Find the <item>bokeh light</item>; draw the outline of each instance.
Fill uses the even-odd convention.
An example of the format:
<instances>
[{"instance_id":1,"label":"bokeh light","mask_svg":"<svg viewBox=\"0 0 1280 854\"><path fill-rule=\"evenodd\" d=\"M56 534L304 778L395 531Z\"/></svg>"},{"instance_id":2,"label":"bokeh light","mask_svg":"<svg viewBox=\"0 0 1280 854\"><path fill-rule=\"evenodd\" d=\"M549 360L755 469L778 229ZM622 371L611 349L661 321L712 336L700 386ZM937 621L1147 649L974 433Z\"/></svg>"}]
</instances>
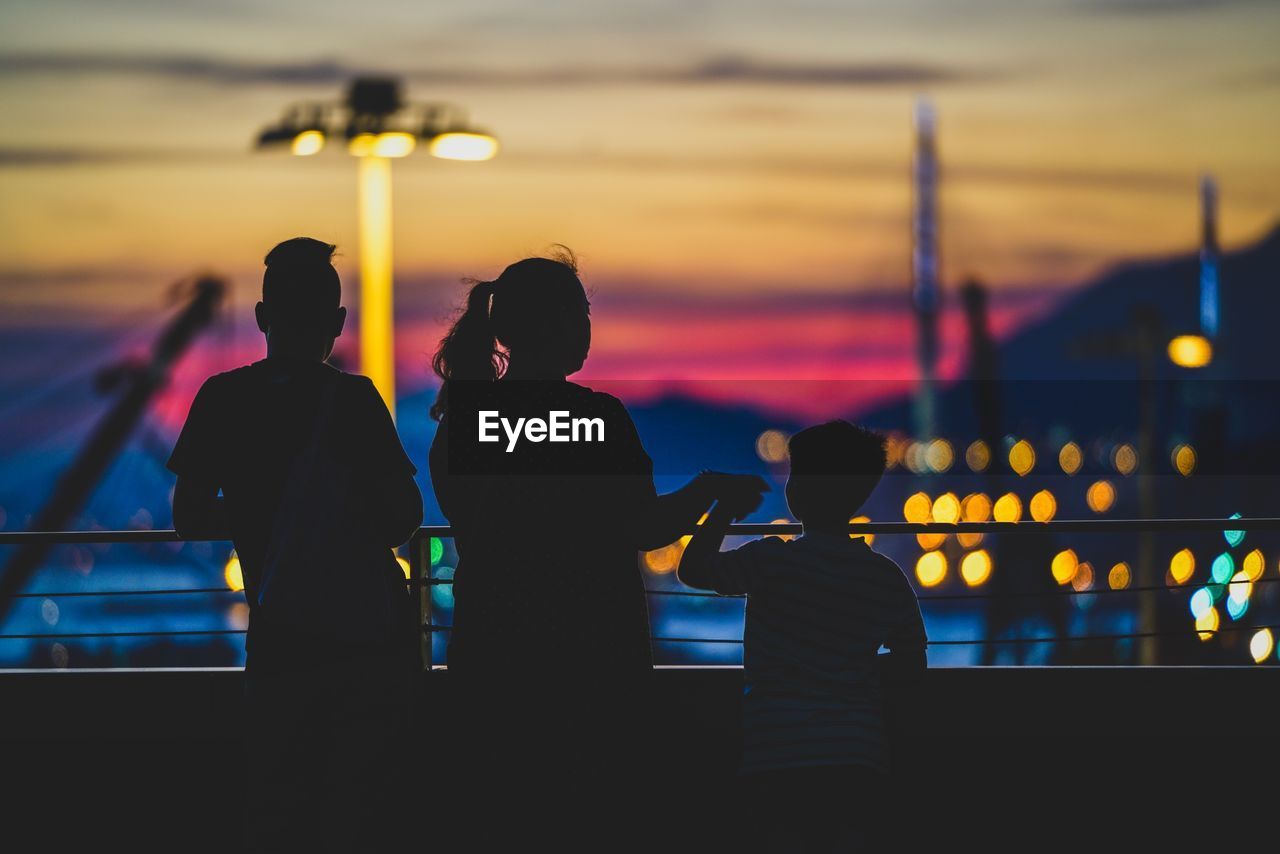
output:
<instances>
[{"instance_id":1,"label":"bokeh light","mask_svg":"<svg viewBox=\"0 0 1280 854\"><path fill-rule=\"evenodd\" d=\"M1108 585L1111 589L1118 590L1127 589L1131 582L1132 573L1129 565L1125 562L1118 562L1110 570L1108 574Z\"/></svg>"},{"instance_id":2,"label":"bokeh light","mask_svg":"<svg viewBox=\"0 0 1280 854\"><path fill-rule=\"evenodd\" d=\"M233 550L224 567L224 580L230 590L235 591L242 591L244 587L243 573L240 561L235 551Z\"/></svg>"},{"instance_id":3,"label":"bokeh light","mask_svg":"<svg viewBox=\"0 0 1280 854\"><path fill-rule=\"evenodd\" d=\"M1220 618L1216 608L1211 607L1200 616L1196 618L1195 625L1199 637L1201 641L1207 641L1212 639L1220 624Z\"/></svg>"},{"instance_id":4,"label":"bokeh light","mask_svg":"<svg viewBox=\"0 0 1280 854\"><path fill-rule=\"evenodd\" d=\"M1063 472L1069 475L1074 475L1080 470L1083 460L1081 449L1075 442L1068 442L1061 447L1058 457L1059 464Z\"/></svg>"},{"instance_id":5,"label":"bokeh light","mask_svg":"<svg viewBox=\"0 0 1280 854\"><path fill-rule=\"evenodd\" d=\"M677 569L681 555L681 550L677 544L671 544L658 549L644 552L643 559L646 569L655 574L667 574Z\"/></svg>"},{"instance_id":6,"label":"bokeh light","mask_svg":"<svg viewBox=\"0 0 1280 854\"><path fill-rule=\"evenodd\" d=\"M1086 503L1092 511L1099 514L1107 512L1113 506L1115 499L1115 490L1111 483L1105 480L1099 480L1090 485L1086 493Z\"/></svg>"},{"instance_id":7,"label":"bokeh light","mask_svg":"<svg viewBox=\"0 0 1280 854\"><path fill-rule=\"evenodd\" d=\"M1250 642L1250 653L1255 663L1262 663L1270 656L1274 648L1274 638L1272 632L1269 628L1263 628L1252 636Z\"/></svg>"},{"instance_id":8,"label":"bokeh light","mask_svg":"<svg viewBox=\"0 0 1280 854\"><path fill-rule=\"evenodd\" d=\"M1189 476L1194 472L1197 462L1197 456L1193 447L1187 444L1179 444L1174 450L1171 456L1174 467L1184 477Z\"/></svg>"},{"instance_id":9,"label":"bokeh light","mask_svg":"<svg viewBox=\"0 0 1280 854\"><path fill-rule=\"evenodd\" d=\"M1253 586L1251 581L1244 571L1240 571L1233 576L1228 586L1228 599L1243 602L1249 599L1253 591Z\"/></svg>"},{"instance_id":10,"label":"bokeh light","mask_svg":"<svg viewBox=\"0 0 1280 854\"><path fill-rule=\"evenodd\" d=\"M920 584L925 587L934 587L941 583L945 578L947 570L947 561L945 555L939 551L929 551L919 557L916 563L915 572Z\"/></svg>"},{"instance_id":11,"label":"bokeh light","mask_svg":"<svg viewBox=\"0 0 1280 854\"><path fill-rule=\"evenodd\" d=\"M933 502L931 510L933 522L953 524L961 519L961 503L958 497L953 493L948 492L940 496Z\"/></svg>"},{"instance_id":12,"label":"bokeh light","mask_svg":"<svg viewBox=\"0 0 1280 854\"><path fill-rule=\"evenodd\" d=\"M1075 572L1070 580L1071 585L1076 591L1081 592L1091 589L1094 582L1094 573L1092 565L1086 561L1078 564Z\"/></svg>"},{"instance_id":13,"label":"bokeh light","mask_svg":"<svg viewBox=\"0 0 1280 854\"><path fill-rule=\"evenodd\" d=\"M962 559L960 569L962 578L969 587L976 587L986 582L992 573L992 559L986 550L980 549L968 553Z\"/></svg>"},{"instance_id":14,"label":"bokeh light","mask_svg":"<svg viewBox=\"0 0 1280 854\"><path fill-rule=\"evenodd\" d=\"M985 493L970 493L961 502L961 517L963 521L986 522L991 518L992 510L992 501Z\"/></svg>"},{"instance_id":15,"label":"bokeh light","mask_svg":"<svg viewBox=\"0 0 1280 854\"><path fill-rule=\"evenodd\" d=\"M431 597L434 604L441 608L448 609L453 607L454 603L453 584L437 584L431 586ZM441 580L450 580L454 579L455 568L447 565L434 567L431 573L433 578Z\"/></svg>"},{"instance_id":16,"label":"bokeh light","mask_svg":"<svg viewBox=\"0 0 1280 854\"><path fill-rule=\"evenodd\" d=\"M1262 577L1265 569L1265 560L1262 552L1258 549L1254 549L1245 556L1242 561L1242 571L1249 580L1256 582Z\"/></svg>"},{"instance_id":17,"label":"bokeh light","mask_svg":"<svg viewBox=\"0 0 1280 854\"><path fill-rule=\"evenodd\" d=\"M1007 493L996 500L992 511L994 520L998 522L1019 522L1022 517L1022 503L1018 496L1012 493Z\"/></svg>"},{"instance_id":18,"label":"bokeh light","mask_svg":"<svg viewBox=\"0 0 1280 854\"><path fill-rule=\"evenodd\" d=\"M925 463L928 469L936 473L944 473L952 467L954 460L954 451L950 442L940 438L934 440L928 444L925 453Z\"/></svg>"},{"instance_id":19,"label":"bokeh light","mask_svg":"<svg viewBox=\"0 0 1280 854\"><path fill-rule=\"evenodd\" d=\"M1008 456L1010 468L1020 476L1024 476L1034 469L1036 458L1035 450L1030 443L1025 440L1018 440L1010 449Z\"/></svg>"},{"instance_id":20,"label":"bokeh light","mask_svg":"<svg viewBox=\"0 0 1280 854\"><path fill-rule=\"evenodd\" d=\"M1053 519L1057 510L1057 503L1055 498L1049 490L1041 490L1031 497L1029 506L1031 517L1037 522L1047 522Z\"/></svg>"},{"instance_id":21,"label":"bokeh light","mask_svg":"<svg viewBox=\"0 0 1280 854\"><path fill-rule=\"evenodd\" d=\"M1189 601L1189 606L1192 617L1198 620L1209 610L1213 607L1213 598L1209 590L1205 588L1200 588L1193 593Z\"/></svg>"},{"instance_id":22,"label":"bokeh light","mask_svg":"<svg viewBox=\"0 0 1280 854\"><path fill-rule=\"evenodd\" d=\"M1211 565L1210 573L1213 581L1219 584L1226 584L1235 573L1235 565L1234 560L1229 553L1224 552L1215 557Z\"/></svg>"},{"instance_id":23,"label":"bokeh light","mask_svg":"<svg viewBox=\"0 0 1280 854\"><path fill-rule=\"evenodd\" d=\"M410 562L405 557L396 555L395 560L401 569L406 580L410 579L412 574L412 568Z\"/></svg>"},{"instance_id":24,"label":"bokeh light","mask_svg":"<svg viewBox=\"0 0 1280 854\"><path fill-rule=\"evenodd\" d=\"M1195 559L1193 554L1189 549L1185 548L1174 554L1170 560L1169 571L1172 578L1179 585L1186 583L1193 576L1195 569Z\"/></svg>"},{"instance_id":25,"label":"bokeh light","mask_svg":"<svg viewBox=\"0 0 1280 854\"><path fill-rule=\"evenodd\" d=\"M1234 548L1239 546L1245 540L1245 531L1241 530L1224 530L1223 535L1228 545ZM1228 519L1241 519L1241 514L1237 512L1231 515Z\"/></svg>"},{"instance_id":26,"label":"bokeh light","mask_svg":"<svg viewBox=\"0 0 1280 854\"><path fill-rule=\"evenodd\" d=\"M768 463L780 463L788 459L788 436L784 432L774 429L769 429L762 432L757 438L755 445L756 453L761 460Z\"/></svg>"},{"instance_id":27,"label":"bokeh light","mask_svg":"<svg viewBox=\"0 0 1280 854\"><path fill-rule=\"evenodd\" d=\"M1056 582L1060 585L1065 585L1073 579L1079 566L1079 562L1076 553L1069 548L1056 554L1053 558L1051 564L1051 572Z\"/></svg>"},{"instance_id":28,"label":"bokeh light","mask_svg":"<svg viewBox=\"0 0 1280 854\"><path fill-rule=\"evenodd\" d=\"M444 544L439 538L431 537L429 545L430 562L433 566L439 563L443 556L444 552Z\"/></svg>"},{"instance_id":29,"label":"bokeh light","mask_svg":"<svg viewBox=\"0 0 1280 854\"><path fill-rule=\"evenodd\" d=\"M912 523L925 523L930 522L933 504L927 493L917 492L909 497L904 503L903 514L905 521Z\"/></svg>"},{"instance_id":30,"label":"bokeh light","mask_svg":"<svg viewBox=\"0 0 1280 854\"><path fill-rule=\"evenodd\" d=\"M976 440L967 447L965 454L966 465L974 472L982 472L986 470L990 463L990 449L984 441L980 440Z\"/></svg>"},{"instance_id":31,"label":"bokeh light","mask_svg":"<svg viewBox=\"0 0 1280 854\"><path fill-rule=\"evenodd\" d=\"M1233 621L1241 618L1247 612L1250 603L1247 599L1239 600L1229 597L1226 603L1226 608L1229 616Z\"/></svg>"},{"instance_id":32,"label":"bokeh light","mask_svg":"<svg viewBox=\"0 0 1280 854\"><path fill-rule=\"evenodd\" d=\"M1213 348L1211 343L1205 336L1190 334L1176 336L1168 344L1167 351L1169 359L1176 365L1186 368L1200 368L1209 364L1213 356Z\"/></svg>"},{"instance_id":33,"label":"bokeh light","mask_svg":"<svg viewBox=\"0 0 1280 854\"><path fill-rule=\"evenodd\" d=\"M946 542L947 535L943 533L925 533L916 535L917 542L920 548L927 551L941 548Z\"/></svg>"},{"instance_id":34,"label":"bokeh light","mask_svg":"<svg viewBox=\"0 0 1280 854\"><path fill-rule=\"evenodd\" d=\"M1111 457L1112 464L1116 471L1125 476L1129 476L1137 469L1138 459L1136 451L1131 444L1119 444L1113 451Z\"/></svg>"}]
</instances>

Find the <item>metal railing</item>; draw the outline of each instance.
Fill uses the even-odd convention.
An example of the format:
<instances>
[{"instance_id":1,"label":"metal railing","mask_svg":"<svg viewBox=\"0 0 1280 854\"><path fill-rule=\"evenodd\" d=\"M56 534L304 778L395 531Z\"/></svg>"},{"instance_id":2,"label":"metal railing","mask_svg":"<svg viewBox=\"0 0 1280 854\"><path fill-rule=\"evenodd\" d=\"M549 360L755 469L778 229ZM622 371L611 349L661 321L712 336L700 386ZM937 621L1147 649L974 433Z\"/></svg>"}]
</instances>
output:
<instances>
[{"instance_id":1,"label":"metal railing","mask_svg":"<svg viewBox=\"0 0 1280 854\"><path fill-rule=\"evenodd\" d=\"M1245 518L1136 519L929 523L895 522L862 522L849 524L849 533L877 535L958 534L1087 533L1091 534L1179 532L1280 531L1280 517ZM420 653L424 667L431 666L431 640L434 634L449 631L451 627L436 622L430 588L453 583L451 579L431 577L431 538L450 539L453 535L451 525L421 526L407 544L410 573L406 583L418 607L423 632ZM0 532L0 546L137 543L189 542L171 530L92 530L74 531ZM1216 634L1266 629L1279 630L1280 625L1235 625L1206 629L1190 628L1182 632L1160 631L1054 637L949 639L928 641L930 646L987 644L1034 644L1096 640L1138 639L1159 636ZM1109 588L1077 590L1069 586L1051 590L956 594L921 594L920 600L985 600L1003 597L1032 597L1052 595L1143 594L1164 591L1192 591L1197 585L1148 584L1116 589ZM0 633L0 640L21 639L114 638L243 635L243 628L175 631L67 632ZM240 592L227 588L194 587L141 590L67 591L23 591L12 598L36 598L178 595L222 595ZM803 529L799 523L739 523L729 527L728 536L799 535ZM653 641L663 643L741 644L741 639L655 636ZM701 591L647 589L646 594L656 596L732 598ZM1251 584L1275 583L1280 577L1254 579ZM226 538L210 538L189 541L218 542Z\"/></svg>"}]
</instances>

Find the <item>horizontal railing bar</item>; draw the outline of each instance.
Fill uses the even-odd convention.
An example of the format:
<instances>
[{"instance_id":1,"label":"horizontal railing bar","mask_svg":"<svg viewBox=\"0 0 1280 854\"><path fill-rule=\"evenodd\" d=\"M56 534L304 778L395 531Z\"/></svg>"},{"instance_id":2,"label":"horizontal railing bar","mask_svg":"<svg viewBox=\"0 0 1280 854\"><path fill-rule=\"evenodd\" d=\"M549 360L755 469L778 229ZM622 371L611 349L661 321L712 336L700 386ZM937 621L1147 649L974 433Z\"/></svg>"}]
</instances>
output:
<instances>
[{"instance_id":1,"label":"horizontal railing bar","mask_svg":"<svg viewBox=\"0 0 1280 854\"><path fill-rule=\"evenodd\" d=\"M1023 532L1102 533L1136 531L1210 532L1280 530L1280 517L1253 517L1233 519L1198 518L1114 519L1082 519L1053 521L924 523L902 522L850 523L850 534L890 535L894 534L1019 533ZM227 541L227 537L183 539L173 530L128 531L124 530L97 530L93 531L68 531L0 532L0 545L44 544L79 544L197 542ZM801 523L739 523L730 526L728 535L794 535L804 532ZM447 525L421 526L417 535L452 539L452 527Z\"/></svg>"}]
</instances>

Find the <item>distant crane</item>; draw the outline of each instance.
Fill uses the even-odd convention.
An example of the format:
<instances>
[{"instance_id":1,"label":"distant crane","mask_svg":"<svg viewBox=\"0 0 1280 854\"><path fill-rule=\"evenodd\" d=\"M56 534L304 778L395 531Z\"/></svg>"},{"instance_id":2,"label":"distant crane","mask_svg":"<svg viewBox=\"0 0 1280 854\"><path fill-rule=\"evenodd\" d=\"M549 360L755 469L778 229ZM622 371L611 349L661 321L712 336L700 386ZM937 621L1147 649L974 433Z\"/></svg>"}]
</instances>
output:
<instances>
[{"instance_id":1,"label":"distant crane","mask_svg":"<svg viewBox=\"0 0 1280 854\"><path fill-rule=\"evenodd\" d=\"M95 428L68 469L63 473L47 503L31 522L31 531L51 531L63 529L86 501L144 413L153 395L167 383L172 368L198 333L212 322L225 295L226 285L221 279L205 276L194 281L192 298L164 329L154 344L150 363L130 366L120 371L116 378L125 385L123 393ZM20 546L8 563L0 580L0 624L6 619L14 605L14 598L47 557L52 543L34 542Z\"/></svg>"}]
</instances>

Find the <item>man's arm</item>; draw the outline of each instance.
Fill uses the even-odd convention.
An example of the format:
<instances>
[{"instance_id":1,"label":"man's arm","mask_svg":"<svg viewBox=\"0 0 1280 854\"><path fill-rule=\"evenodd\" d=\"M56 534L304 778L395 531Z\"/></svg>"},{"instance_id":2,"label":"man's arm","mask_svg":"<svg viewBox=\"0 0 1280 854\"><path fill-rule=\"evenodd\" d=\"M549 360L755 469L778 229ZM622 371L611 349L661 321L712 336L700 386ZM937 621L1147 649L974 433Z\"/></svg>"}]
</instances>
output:
<instances>
[{"instance_id":1,"label":"man's arm","mask_svg":"<svg viewBox=\"0 0 1280 854\"><path fill-rule=\"evenodd\" d=\"M229 527L224 500L219 494L219 486L214 482L189 476L178 476L175 486L173 500L173 518L174 526L179 535L186 539L222 539L229 536Z\"/></svg>"},{"instance_id":2,"label":"man's arm","mask_svg":"<svg viewBox=\"0 0 1280 854\"><path fill-rule=\"evenodd\" d=\"M718 502L710 512L706 520L696 528L681 557L677 572L678 579L687 586L699 589L714 589L715 567L723 540L733 519L732 513L723 502Z\"/></svg>"}]
</instances>

